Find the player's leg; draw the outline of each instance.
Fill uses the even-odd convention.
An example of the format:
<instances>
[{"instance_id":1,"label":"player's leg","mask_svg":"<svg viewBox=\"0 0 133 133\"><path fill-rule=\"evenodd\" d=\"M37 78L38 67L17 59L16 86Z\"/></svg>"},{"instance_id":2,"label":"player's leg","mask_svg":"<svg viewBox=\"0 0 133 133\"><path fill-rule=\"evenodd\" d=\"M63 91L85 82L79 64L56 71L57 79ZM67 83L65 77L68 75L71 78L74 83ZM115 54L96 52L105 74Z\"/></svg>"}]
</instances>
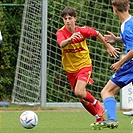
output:
<instances>
[{"instance_id":1,"label":"player's leg","mask_svg":"<svg viewBox=\"0 0 133 133\"><path fill-rule=\"evenodd\" d=\"M80 101L85 109L92 115L96 118L96 122L99 122L104 120L104 117L103 116L99 116L96 109L92 104L93 103L90 103L84 100L85 99L80 99ZM103 112L104 114L104 109Z\"/></svg>"},{"instance_id":2,"label":"player's leg","mask_svg":"<svg viewBox=\"0 0 133 133\"><path fill-rule=\"evenodd\" d=\"M104 104L104 106L107 111L106 112L108 120L117 120L116 111L116 101L114 97L114 96L120 89L120 87L115 84L115 83L110 80L109 81L101 92L101 94Z\"/></svg>"},{"instance_id":3,"label":"player's leg","mask_svg":"<svg viewBox=\"0 0 133 133\"><path fill-rule=\"evenodd\" d=\"M108 120L100 123L95 123L91 124L91 127L94 129L99 129L97 128L101 129L106 127L109 128L116 128L118 127L118 123L116 113L116 102L114 98L114 96L120 89L121 88L130 83L131 82L133 82L133 61L131 60L122 67L121 67L119 71L115 72L114 74L108 82L104 88L101 93L102 99L103 97L104 106L107 111L106 113L107 113Z\"/></svg>"},{"instance_id":4,"label":"player's leg","mask_svg":"<svg viewBox=\"0 0 133 133\"><path fill-rule=\"evenodd\" d=\"M74 92L76 96L87 101L91 103L94 103L95 104L97 100L96 100L94 96L92 96L90 92L86 91L86 88L87 82L86 82L82 80L77 80L75 87Z\"/></svg>"},{"instance_id":5,"label":"player's leg","mask_svg":"<svg viewBox=\"0 0 133 133\"><path fill-rule=\"evenodd\" d=\"M76 96L80 98L81 100L81 102L85 109L89 112L95 117L97 122L99 121L103 121L104 119L104 110L102 106L98 100L96 99L95 98L92 94L85 90L87 89L85 88L87 84L86 82L81 80L77 80L77 81L74 92Z\"/></svg>"},{"instance_id":6,"label":"player's leg","mask_svg":"<svg viewBox=\"0 0 133 133\"><path fill-rule=\"evenodd\" d=\"M90 78L91 76L92 70L92 66L88 67L86 67L81 69L78 73L77 80L75 88L76 90L80 90L80 91L84 92L85 95L81 97L81 98L90 103L92 104L89 105L87 106L89 106L93 105L97 111L97 113L101 118L101 122L104 118L104 110L101 104L90 92L86 91L86 86L88 83L93 84L94 81ZM79 86L82 85L82 81L83 82L84 82L85 82L83 85L84 86ZM87 108L89 107L84 106Z\"/></svg>"},{"instance_id":7,"label":"player's leg","mask_svg":"<svg viewBox=\"0 0 133 133\"><path fill-rule=\"evenodd\" d=\"M104 110L101 105L99 101L98 103L98 100L94 99L96 98L94 97L87 91L86 90L86 85L89 83L87 82L92 83L93 83L92 81L94 80L90 79L92 68L93 67L86 67L75 73L67 73L67 76L70 83L72 87L72 89L76 96L80 99L84 99L84 101L86 101L88 104L84 103L86 102L82 102L82 103L86 110L92 114L94 117L96 113L97 110L97 114L99 114L103 121L104 117ZM90 104L88 103L92 103Z\"/></svg>"},{"instance_id":8,"label":"player's leg","mask_svg":"<svg viewBox=\"0 0 133 133\"><path fill-rule=\"evenodd\" d=\"M114 83L113 83L110 79L104 88L101 92L101 95L103 99L104 105L106 112L108 120L100 123L92 123L91 125L92 129L100 130L100 129L108 127L106 128L116 128L118 127L118 123L116 113L116 102L114 98L114 95L117 94L115 93L119 91L120 87L119 87Z\"/></svg>"},{"instance_id":9,"label":"player's leg","mask_svg":"<svg viewBox=\"0 0 133 133\"><path fill-rule=\"evenodd\" d=\"M80 77L82 72L81 71L74 73L67 73L67 76L72 88L72 90L75 94L76 96L77 94L77 98L78 96L84 108L91 114L96 118L96 122L99 117L97 115L97 111L93 105L89 102L88 102L84 100L83 102L83 98L87 97L86 96L86 90L85 88L87 84L87 81L83 81L81 80L77 81L77 77L79 77L76 75L80 75ZM88 91L87 96L88 98L90 95L90 99L93 103L95 100L95 98L89 94L89 93ZM88 77L88 71L87 73L87 77L86 80ZM76 87L76 92L75 90Z\"/></svg>"}]
</instances>

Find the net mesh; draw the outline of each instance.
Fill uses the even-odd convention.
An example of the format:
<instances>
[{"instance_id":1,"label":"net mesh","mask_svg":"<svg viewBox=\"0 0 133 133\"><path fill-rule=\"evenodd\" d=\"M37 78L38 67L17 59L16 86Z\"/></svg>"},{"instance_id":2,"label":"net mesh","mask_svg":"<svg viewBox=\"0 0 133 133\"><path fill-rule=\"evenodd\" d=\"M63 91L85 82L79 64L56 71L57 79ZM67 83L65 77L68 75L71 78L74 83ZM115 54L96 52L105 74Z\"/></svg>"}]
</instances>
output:
<instances>
[{"instance_id":1,"label":"net mesh","mask_svg":"<svg viewBox=\"0 0 133 133\"><path fill-rule=\"evenodd\" d=\"M67 1L61 0L52 1L54 0L48 0L48 25L47 30L48 28L47 35L48 33L47 40L47 82L46 92L47 96L47 103L54 102L58 103L65 102L78 102L78 100L73 93L67 79L65 72L62 67L61 58L61 51L56 41L56 37L55 35L56 31L62 27L63 23L62 19L60 15L65 6L70 6L76 9L78 15L78 19L76 25L82 26L86 25L91 27L99 31L103 34L106 34L106 31L110 31L114 32L116 36L119 36L120 27L120 23L118 19L114 16L112 10L111 1L107 0L65 0ZM40 80L41 74L41 44L41 27L41 16L42 4L41 0L26 0L24 9L22 26L20 42L18 57L16 69L16 73L13 91L12 98L13 102L40 102L41 78ZM103 44L95 38L89 38L87 42L92 60L93 66L93 70L92 77L94 80L94 85L88 85L87 88L97 99L101 100L100 92L113 73L110 69L110 65L118 60L113 58L109 56ZM114 47L120 47L122 54L124 51L123 44L116 43ZM132 8L133 2L131 2L131 9L130 11L132 15L133 10ZM119 93L116 97L119 102Z\"/></svg>"},{"instance_id":2,"label":"net mesh","mask_svg":"<svg viewBox=\"0 0 133 133\"><path fill-rule=\"evenodd\" d=\"M12 99L15 102L40 102L40 79L41 61L41 57L40 53L41 49L41 10L40 5L41 7L41 1L37 0L36 1L30 0L26 0L25 3L23 14L23 18L20 42L18 57L16 69L16 72L14 86L13 90Z\"/></svg>"}]
</instances>

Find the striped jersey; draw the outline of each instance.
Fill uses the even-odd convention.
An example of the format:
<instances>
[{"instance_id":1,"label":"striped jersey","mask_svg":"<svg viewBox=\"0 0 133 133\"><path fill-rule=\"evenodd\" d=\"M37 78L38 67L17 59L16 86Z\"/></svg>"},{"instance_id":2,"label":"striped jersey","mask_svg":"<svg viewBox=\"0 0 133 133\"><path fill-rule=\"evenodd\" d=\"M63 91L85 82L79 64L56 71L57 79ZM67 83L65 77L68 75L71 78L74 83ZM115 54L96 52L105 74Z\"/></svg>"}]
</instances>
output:
<instances>
[{"instance_id":1,"label":"striped jersey","mask_svg":"<svg viewBox=\"0 0 133 133\"><path fill-rule=\"evenodd\" d=\"M80 36L80 37L71 41L70 44L69 44L63 48L61 48L62 52L62 63L64 68L66 72L72 73L76 72L81 69L85 67L91 66L92 65L92 61L91 61L88 47L86 42L86 38L90 38L91 37L96 36L97 32L94 29L87 26L82 27L76 26L76 32L79 32ZM67 30L65 26L64 26L56 32L57 42L60 45L61 42L66 39L71 37L72 35L72 33L71 33Z\"/></svg>"}]
</instances>

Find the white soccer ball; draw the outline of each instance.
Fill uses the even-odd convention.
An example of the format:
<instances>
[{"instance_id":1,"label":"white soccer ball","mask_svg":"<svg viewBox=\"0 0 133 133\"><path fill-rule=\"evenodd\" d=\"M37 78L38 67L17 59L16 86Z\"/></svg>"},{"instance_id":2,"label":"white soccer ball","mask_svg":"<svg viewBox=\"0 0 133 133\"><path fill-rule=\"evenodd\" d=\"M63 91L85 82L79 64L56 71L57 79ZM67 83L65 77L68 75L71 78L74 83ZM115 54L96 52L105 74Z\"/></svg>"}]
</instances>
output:
<instances>
[{"instance_id":1,"label":"white soccer ball","mask_svg":"<svg viewBox=\"0 0 133 133\"><path fill-rule=\"evenodd\" d=\"M26 111L24 112L20 115L20 122L23 127L27 129L31 129L35 127L37 125L38 121L38 116L36 115L37 114L32 111Z\"/></svg>"}]
</instances>

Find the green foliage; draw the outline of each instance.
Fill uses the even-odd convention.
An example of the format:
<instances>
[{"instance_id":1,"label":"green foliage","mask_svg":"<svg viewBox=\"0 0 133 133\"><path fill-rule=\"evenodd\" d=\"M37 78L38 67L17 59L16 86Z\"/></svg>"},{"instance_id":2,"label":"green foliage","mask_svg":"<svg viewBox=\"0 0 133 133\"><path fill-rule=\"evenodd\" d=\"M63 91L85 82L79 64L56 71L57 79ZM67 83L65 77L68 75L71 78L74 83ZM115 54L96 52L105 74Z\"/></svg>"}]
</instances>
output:
<instances>
[{"instance_id":1,"label":"green foliage","mask_svg":"<svg viewBox=\"0 0 133 133\"><path fill-rule=\"evenodd\" d=\"M76 23L78 25L82 26L86 25L100 31L100 33L105 34L106 31L111 31L117 34L118 36L119 32L119 28L120 23L117 18L116 19L112 12L111 1L105 0L96 0L96 2L100 2L103 4L97 4L91 1L86 0L82 1L80 0L76 0L75 3L72 1L64 0L60 0L52 1L54 0L49 0L48 3L48 25L49 23L48 30L48 43L53 45L52 49L51 47L50 47L52 52L48 53L50 55L54 58L61 60L61 54L60 50L56 51L55 46L57 45L56 38L55 34L58 29L57 27L61 28L63 26L63 22L61 17L60 16L61 12L64 8L66 6L70 6L76 9L76 10L78 14L78 19ZM113 72L111 71L107 71L109 76L106 75L107 68L109 70L110 64L114 62L115 60L109 56L104 46L98 41L96 41L96 37L88 40L89 41L88 46L90 50L90 55L92 59L93 63L95 67L93 71L92 77L93 77L95 81L95 85L93 86L94 94L92 95L95 95L95 91L99 90L99 93L109 79ZM63 78L63 74L60 78L59 75L51 72L50 74L48 71L48 79L52 79L50 77L56 76L55 77L55 79L60 79L60 81L53 81L50 83L55 82L59 82L60 84L60 86L64 86L63 82L60 82L64 77ZM58 73L63 73L60 62L58 67L57 65L56 68L53 69L60 72ZM60 87L54 85L54 89L59 91L60 92L64 90ZM55 64L54 60L50 59L51 64ZM97 98L101 99L100 92L97 97ZM57 56L53 53L59 53L60 56ZM50 65L49 67L51 70L54 65ZM71 89L70 86L65 86L69 89L67 90ZM106 61L108 62L105 66L104 62ZM120 44L119 47L120 47L124 44ZM48 86L48 93L49 91L49 84ZM119 94L117 99L118 101L119 99ZM99 68L101 68L101 71L99 71ZM70 98L66 100L70 101ZM99 83L100 85L101 88L99 88ZM65 92L65 94L67 93L69 92ZM54 21L50 21L53 20L54 18ZM49 94L48 97L50 97ZM100 9L105 9L103 10Z\"/></svg>"},{"instance_id":2,"label":"green foliage","mask_svg":"<svg viewBox=\"0 0 133 133\"><path fill-rule=\"evenodd\" d=\"M3 39L3 43L1 48L0 49L0 93L0 100L10 99L11 94L13 86L14 77L15 75L15 71L17 56L18 49L20 37L20 33L22 17L23 7L18 6L20 7L15 6L13 7L7 6L3 6L5 7L0 7L0 30L2 31ZM4 0L2 4L7 3L17 3L15 2L17 1L5 0ZM18 0L17 2L24 3L24 0Z\"/></svg>"},{"instance_id":3,"label":"green foliage","mask_svg":"<svg viewBox=\"0 0 133 133\"><path fill-rule=\"evenodd\" d=\"M103 4L96 4L94 5L91 0L75 0L74 2L70 0L48 0L48 49L51 49L52 52L48 52L48 54L53 58L47 59L51 61L48 65L51 70L55 70L55 72L54 73L49 70L48 73L48 80L52 83L48 84L48 92L51 92L50 88L52 87L57 88L58 91L62 91L64 90L60 87L56 85L51 85L55 82L58 84L60 82L61 86L65 86L66 88L70 88L70 86L64 83L59 81L54 80L59 79L63 81L64 77L63 74L61 75L56 74L58 70L60 73L64 73L64 71L62 71L60 62L57 61L61 59L61 53L60 49L56 50L55 46L57 46L56 38L55 34L58 28L56 27L62 27L63 23L61 16L60 18L61 9L62 11L66 5L74 7L77 11L81 17L82 18L77 20L77 24L83 26L83 25L87 25L96 29L100 30L100 32L104 34L105 31L110 30L108 31L112 31L118 35L119 33L119 28L120 24L113 14L111 5L109 9L108 6L112 4L110 0L96 0L96 2L100 2ZM2 0L2 4L9 4L8 6L0 6L0 30L2 31L3 39L3 45L0 49L0 101L6 99L10 99L11 94L14 80L18 49L20 37L21 24L22 20L23 6L10 6L10 4L20 4L24 4L25 0ZM106 77L100 74L107 72L104 68L100 73L98 68L101 67L105 68L109 68L110 64L114 62L115 60L109 57L104 47L104 46L99 43L96 44L96 40L97 39L93 38L89 41L89 46L91 58L94 59L93 63L96 66L94 70L93 77L94 77L96 86L92 89L97 90L99 89L97 87L99 83L101 86L104 86L106 81L107 81L112 73L111 71L107 71L109 76ZM108 61L106 66L101 62ZM69 95L74 95L69 92L63 92ZM54 66L55 62L54 58L55 59L57 59L55 64L58 64L58 66ZM97 46L97 51L94 50L96 49L92 46ZM97 52L101 54L103 58L97 54ZM133 10L130 10L131 14L133 14ZM118 43L119 47L123 45ZM54 97L50 95L47 97L51 97L54 98ZM51 48L49 44L53 44ZM56 79L51 78L54 76L57 76L54 78ZM100 83L98 81L100 78L101 82ZM133 8L133 4L131 4L132 9ZM68 101L72 100L73 99L68 99ZM98 11L100 10L99 9L105 9L103 10ZM86 17L86 21L84 20ZM66 98L67 100L67 96L66 94ZM61 101L61 99L58 100ZM55 14L57 15L52 15ZM92 20L94 19L95 21ZM55 21L50 21L53 20ZM113 25L115 26L110 26ZM59 54L54 54L57 53ZM56 91L55 94L56 96Z\"/></svg>"}]
</instances>

